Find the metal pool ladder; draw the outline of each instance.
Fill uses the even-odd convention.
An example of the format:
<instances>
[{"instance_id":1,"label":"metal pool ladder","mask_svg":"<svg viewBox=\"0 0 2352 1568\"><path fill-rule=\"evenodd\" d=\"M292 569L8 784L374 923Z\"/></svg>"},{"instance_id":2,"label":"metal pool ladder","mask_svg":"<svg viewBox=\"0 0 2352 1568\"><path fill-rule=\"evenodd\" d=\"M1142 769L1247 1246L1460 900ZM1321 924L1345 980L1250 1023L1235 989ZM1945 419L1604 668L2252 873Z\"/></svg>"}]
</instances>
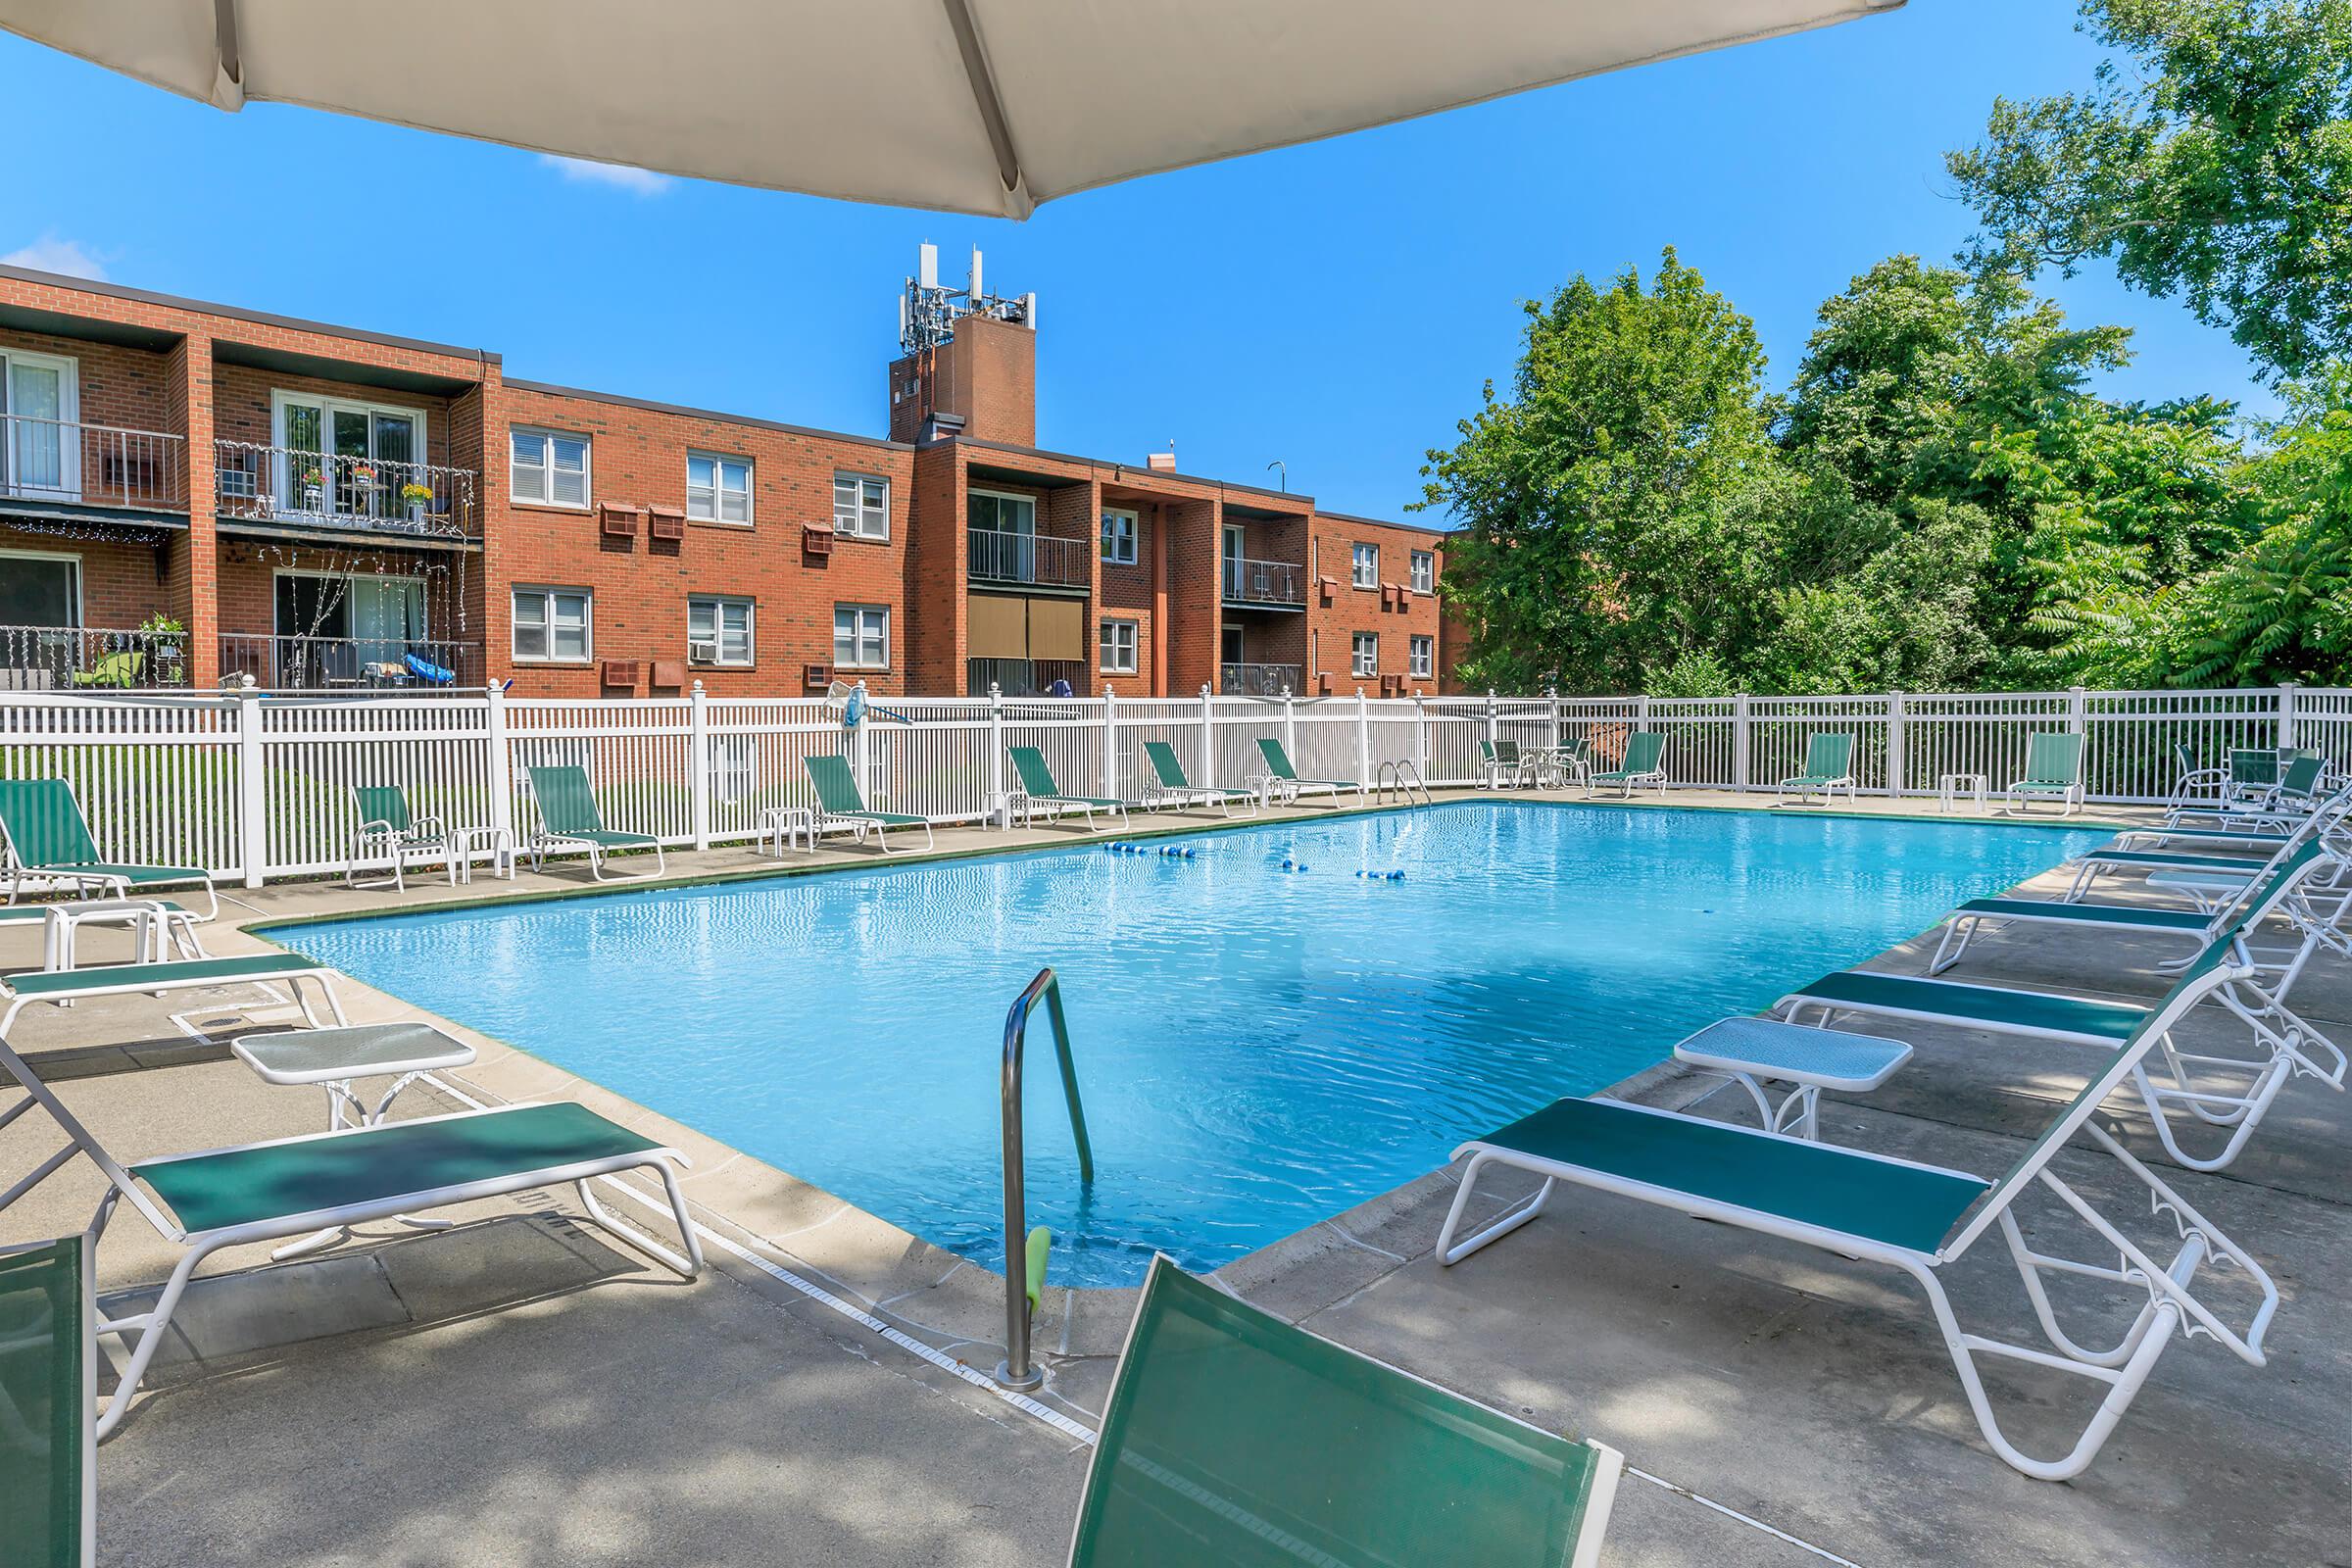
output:
<instances>
[{"instance_id":1,"label":"metal pool ladder","mask_svg":"<svg viewBox=\"0 0 2352 1568\"><path fill-rule=\"evenodd\" d=\"M1062 1001L1054 971L1050 967L1041 970L1013 1003L1006 1017L1002 1073L1003 1158L1005 1246L1006 1356L994 1375L1002 1387L1032 1391L1043 1384L1045 1375L1031 1364L1029 1276L1025 1206L1022 1075L1026 1029L1030 1013L1042 996L1054 1036L1059 1069L1075 1140L1082 1183L1092 1184L1094 1172L1092 1152L1075 1073ZM1042 1285L1042 1252L1038 1258Z\"/></svg>"},{"instance_id":2,"label":"metal pool ladder","mask_svg":"<svg viewBox=\"0 0 2352 1568\"><path fill-rule=\"evenodd\" d=\"M1379 766L1376 776L1378 802L1385 803L1393 786L1404 802L1411 804L1416 791L1422 805L1434 804L1416 763L1408 760L1383 761Z\"/></svg>"}]
</instances>

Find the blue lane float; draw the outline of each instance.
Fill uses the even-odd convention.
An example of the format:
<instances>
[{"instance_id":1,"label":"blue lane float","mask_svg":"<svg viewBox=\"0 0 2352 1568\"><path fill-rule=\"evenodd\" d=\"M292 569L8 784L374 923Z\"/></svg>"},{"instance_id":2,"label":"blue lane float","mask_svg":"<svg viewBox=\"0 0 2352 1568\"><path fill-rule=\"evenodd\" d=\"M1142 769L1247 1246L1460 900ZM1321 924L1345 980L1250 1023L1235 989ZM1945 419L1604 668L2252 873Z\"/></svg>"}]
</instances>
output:
<instances>
[{"instance_id":1,"label":"blue lane float","mask_svg":"<svg viewBox=\"0 0 2352 1568\"><path fill-rule=\"evenodd\" d=\"M1375 870L1358 870L1355 874L1356 878L1379 881L1399 881L1405 879L1405 873L1401 870L1375 871Z\"/></svg>"}]
</instances>

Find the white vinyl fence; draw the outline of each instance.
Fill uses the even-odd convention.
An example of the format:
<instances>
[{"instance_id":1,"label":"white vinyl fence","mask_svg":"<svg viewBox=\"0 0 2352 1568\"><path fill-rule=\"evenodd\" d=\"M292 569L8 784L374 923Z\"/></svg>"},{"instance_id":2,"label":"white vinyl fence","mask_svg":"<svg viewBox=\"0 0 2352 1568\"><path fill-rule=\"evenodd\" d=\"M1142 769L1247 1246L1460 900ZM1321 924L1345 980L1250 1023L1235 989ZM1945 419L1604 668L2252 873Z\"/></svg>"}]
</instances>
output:
<instances>
[{"instance_id":1,"label":"white vinyl fence","mask_svg":"<svg viewBox=\"0 0 2352 1568\"><path fill-rule=\"evenodd\" d=\"M0 693L0 778L58 777L72 782L106 855L121 860L202 865L256 887L267 877L341 870L356 819L354 785L400 784L416 815L529 833L528 766L571 762L587 769L609 825L698 848L754 837L763 808L810 803L803 758L847 751L869 807L956 823L994 815L1007 787L1006 746L1038 746L1066 793L1138 798L1152 774L1143 742L1169 742L1193 783L1238 788L1262 769L1257 740L1280 739L1301 776L1382 783L1402 763L1436 787L1476 784L1481 740L1551 747L1585 737L1608 760L1636 728L1666 734L1665 767L1676 786L1765 792L1801 768L1809 736L1825 729L1855 734L1853 768L1863 793L1934 796L1944 773L1984 773L1996 791L2021 771L2032 734L2055 729L2084 734L2087 798L2111 804L2161 801L2180 773L2176 745L2206 765L2237 747L2310 747L2352 768L2352 690L2283 687L2234 690L1709 698L1266 698L880 699L854 734L823 699L677 698L602 700L511 699L498 690L436 695L119 694Z\"/></svg>"}]
</instances>

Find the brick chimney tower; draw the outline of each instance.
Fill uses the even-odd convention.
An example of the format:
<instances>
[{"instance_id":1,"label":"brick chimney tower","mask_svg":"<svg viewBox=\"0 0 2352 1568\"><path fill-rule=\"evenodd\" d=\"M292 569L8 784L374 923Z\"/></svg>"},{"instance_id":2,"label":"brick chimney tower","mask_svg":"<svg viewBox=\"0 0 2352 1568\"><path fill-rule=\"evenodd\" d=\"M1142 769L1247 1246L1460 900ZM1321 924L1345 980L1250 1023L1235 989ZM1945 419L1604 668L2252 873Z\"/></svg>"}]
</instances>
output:
<instances>
[{"instance_id":1,"label":"brick chimney tower","mask_svg":"<svg viewBox=\"0 0 2352 1568\"><path fill-rule=\"evenodd\" d=\"M921 274L907 280L901 307L902 356L890 364L890 438L914 443L958 432L976 439L1026 447L1036 445L1035 389L1036 296L997 297L983 292L980 251L973 251L970 283L962 292L942 288L936 281L936 246L922 246Z\"/></svg>"}]
</instances>

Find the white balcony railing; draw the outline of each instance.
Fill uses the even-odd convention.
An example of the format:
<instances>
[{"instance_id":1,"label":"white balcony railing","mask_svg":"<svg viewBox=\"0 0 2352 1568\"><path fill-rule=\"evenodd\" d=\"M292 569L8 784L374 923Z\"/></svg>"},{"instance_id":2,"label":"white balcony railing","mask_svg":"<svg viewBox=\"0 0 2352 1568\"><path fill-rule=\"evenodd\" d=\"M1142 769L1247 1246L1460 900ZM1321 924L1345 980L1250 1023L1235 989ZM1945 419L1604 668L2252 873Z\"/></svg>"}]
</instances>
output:
<instances>
[{"instance_id":1,"label":"white balcony railing","mask_svg":"<svg viewBox=\"0 0 2352 1568\"><path fill-rule=\"evenodd\" d=\"M173 434L15 415L0 415L0 497L76 505L185 510L185 439Z\"/></svg>"},{"instance_id":2,"label":"white balcony railing","mask_svg":"<svg viewBox=\"0 0 2352 1568\"><path fill-rule=\"evenodd\" d=\"M312 452L227 439L216 440L217 509L220 516L268 521L311 521L386 533L472 540L480 538L476 470L434 465Z\"/></svg>"},{"instance_id":3,"label":"white balcony railing","mask_svg":"<svg viewBox=\"0 0 2352 1568\"><path fill-rule=\"evenodd\" d=\"M968 531L968 570L974 580L1083 589L1091 585L1091 542L993 529L973 528Z\"/></svg>"},{"instance_id":4,"label":"white balcony railing","mask_svg":"<svg viewBox=\"0 0 2352 1568\"><path fill-rule=\"evenodd\" d=\"M1220 665L1220 691L1223 695L1268 697L1301 693L1302 689L1302 667L1298 664L1255 662L1225 662Z\"/></svg>"},{"instance_id":5,"label":"white balcony railing","mask_svg":"<svg viewBox=\"0 0 2352 1568\"><path fill-rule=\"evenodd\" d=\"M1305 601L1305 574L1303 566L1297 564L1229 557L1223 560L1223 599L1230 604L1255 604L1303 607Z\"/></svg>"}]
</instances>

